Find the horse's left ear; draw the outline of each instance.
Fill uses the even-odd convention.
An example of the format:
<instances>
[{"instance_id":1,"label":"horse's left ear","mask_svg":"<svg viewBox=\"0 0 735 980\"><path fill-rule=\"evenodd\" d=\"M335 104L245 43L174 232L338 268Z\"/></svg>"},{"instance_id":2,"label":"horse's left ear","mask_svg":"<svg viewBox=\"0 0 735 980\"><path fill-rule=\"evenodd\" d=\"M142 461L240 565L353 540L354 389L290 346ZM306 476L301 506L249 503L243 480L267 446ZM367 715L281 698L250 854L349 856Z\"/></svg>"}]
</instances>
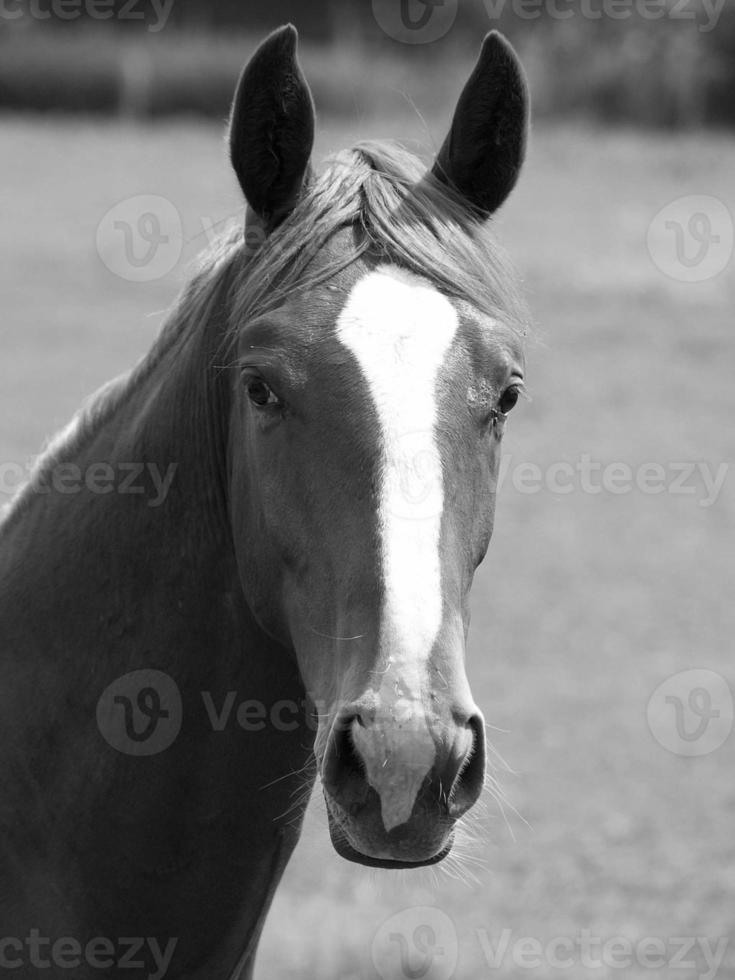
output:
<instances>
[{"instance_id":1,"label":"horse's left ear","mask_svg":"<svg viewBox=\"0 0 735 980\"><path fill-rule=\"evenodd\" d=\"M311 93L296 58L297 30L290 24L275 31L262 43L244 69L238 84L231 113L229 139L231 161L249 206L267 227L272 228L290 212L297 202L310 173L310 160L314 141L315 115Z\"/></svg>"},{"instance_id":2,"label":"horse's left ear","mask_svg":"<svg viewBox=\"0 0 735 980\"><path fill-rule=\"evenodd\" d=\"M438 155L432 171L436 178L453 186L480 217L487 217L500 207L515 185L524 159L528 132L529 102L528 88L523 69L513 48L496 30L485 36L479 59L460 96L449 133Z\"/></svg>"}]
</instances>

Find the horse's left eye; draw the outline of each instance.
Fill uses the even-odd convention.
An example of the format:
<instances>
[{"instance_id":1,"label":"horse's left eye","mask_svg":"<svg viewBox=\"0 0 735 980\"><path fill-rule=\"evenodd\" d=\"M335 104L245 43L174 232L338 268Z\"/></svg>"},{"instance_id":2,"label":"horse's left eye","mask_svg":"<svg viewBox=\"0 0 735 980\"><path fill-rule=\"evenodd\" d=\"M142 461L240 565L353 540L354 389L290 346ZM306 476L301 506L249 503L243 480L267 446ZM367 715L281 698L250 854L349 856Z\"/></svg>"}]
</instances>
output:
<instances>
[{"instance_id":1,"label":"horse's left eye","mask_svg":"<svg viewBox=\"0 0 735 980\"><path fill-rule=\"evenodd\" d=\"M514 386L507 389L506 390L501 397L498 404L499 411L503 414L507 414L516 404L518 400L520 392L519 388Z\"/></svg>"},{"instance_id":2,"label":"horse's left eye","mask_svg":"<svg viewBox=\"0 0 735 980\"><path fill-rule=\"evenodd\" d=\"M258 407L265 407L268 405L276 405L280 403L276 395L264 380L260 378L253 378L248 382L247 389L247 393L252 403Z\"/></svg>"}]
</instances>

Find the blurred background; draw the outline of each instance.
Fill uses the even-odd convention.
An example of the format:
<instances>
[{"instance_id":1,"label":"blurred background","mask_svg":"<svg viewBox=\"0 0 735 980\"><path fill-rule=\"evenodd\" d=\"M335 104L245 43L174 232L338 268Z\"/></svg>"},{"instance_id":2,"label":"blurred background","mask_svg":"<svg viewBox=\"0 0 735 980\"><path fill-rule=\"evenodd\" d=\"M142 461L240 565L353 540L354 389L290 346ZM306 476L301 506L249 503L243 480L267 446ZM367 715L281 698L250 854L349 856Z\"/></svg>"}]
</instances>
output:
<instances>
[{"instance_id":1,"label":"blurred background","mask_svg":"<svg viewBox=\"0 0 735 980\"><path fill-rule=\"evenodd\" d=\"M735 125L735 6L727 0L372 0L210 0L4 0L0 21L0 108L152 116L186 113L217 117L225 115L244 50L265 32L290 19L297 21L311 69L311 81L322 112L345 117L385 112L386 93L412 80L411 91L428 108L445 106L455 70L490 26L508 32L522 56L534 88L537 117L580 117L680 129L704 124Z\"/></svg>"},{"instance_id":2,"label":"blurred background","mask_svg":"<svg viewBox=\"0 0 735 980\"><path fill-rule=\"evenodd\" d=\"M301 58L320 113L317 158L365 137L399 138L431 160L486 30L498 26L519 50L529 74L536 116L528 163L517 189L494 225L521 273L535 325L527 353L531 402L518 405L507 427L494 542L475 585L468 674L489 725L503 804L490 794L469 823L453 861L423 872L380 873L346 864L332 852L318 788L296 853L278 893L261 944L258 976L272 980L366 980L518 978L723 978L735 976L735 771L733 637L735 633L732 460L735 443L733 220L735 209L735 4L673 0L299 0L4 0L0 7L0 305L0 506L43 443L97 386L130 366L149 348L196 256L230 219L241 220L242 200L225 155L224 126L237 73L265 32L290 19L302 32Z\"/></svg>"}]
</instances>

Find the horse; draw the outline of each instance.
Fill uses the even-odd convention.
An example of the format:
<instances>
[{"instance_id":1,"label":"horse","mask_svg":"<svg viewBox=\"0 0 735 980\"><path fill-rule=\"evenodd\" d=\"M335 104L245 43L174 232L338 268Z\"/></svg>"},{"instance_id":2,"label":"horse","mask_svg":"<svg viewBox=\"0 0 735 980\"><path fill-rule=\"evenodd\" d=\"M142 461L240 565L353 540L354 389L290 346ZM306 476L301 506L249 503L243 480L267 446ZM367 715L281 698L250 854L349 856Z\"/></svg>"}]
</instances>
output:
<instances>
[{"instance_id":1,"label":"horse","mask_svg":"<svg viewBox=\"0 0 735 980\"><path fill-rule=\"evenodd\" d=\"M182 293L150 351L130 373L106 386L49 445L0 527L0 750L2 841L0 848L0 961L22 978L73 966L81 979L109 970L133 977L250 978L264 918L295 845L313 782L320 776L332 844L343 859L376 868L416 868L440 862L452 849L456 825L480 797L485 773L485 726L464 670L470 587L491 538L500 448L507 415L523 391L526 314L511 268L490 232L491 218L512 191L524 159L528 127L528 88L518 57L501 34L489 33L457 103L448 135L429 169L405 150L386 143L363 143L336 155L319 174L312 167L315 106L297 58L297 32L288 24L263 41L239 78L229 124L229 154L244 197L244 219L215 243Z\"/></svg>"}]
</instances>

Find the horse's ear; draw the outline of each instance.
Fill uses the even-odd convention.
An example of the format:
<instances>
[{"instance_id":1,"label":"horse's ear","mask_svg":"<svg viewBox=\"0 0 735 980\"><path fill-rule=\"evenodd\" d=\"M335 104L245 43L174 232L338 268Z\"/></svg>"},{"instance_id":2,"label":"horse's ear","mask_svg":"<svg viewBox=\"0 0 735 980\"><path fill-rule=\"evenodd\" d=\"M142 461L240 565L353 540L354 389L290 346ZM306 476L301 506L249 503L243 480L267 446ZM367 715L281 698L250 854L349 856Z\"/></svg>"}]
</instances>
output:
<instances>
[{"instance_id":1,"label":"horse's ear","mask_svg":"<svg viewBox=\"0 0 735 980\"><path fill-rule=\"evenodd\" d=\"M436 178L453 186L479 216L486 217L498 209L514 187L525 156L529 111L529 94L524 72L516 53L506 39L495 30L485 37L478 61L460 96L449 133L438 155L432 171Z\"/></svg>"},{"instance_id":2,"label":"horse's ear","mask_svg":"<svg viewBox=\"0 0 735 980\"><path fill-rule=\"evenodd\" d=\"M273 227L291 211L297 202L310 172L310 161L314 139L315 117L312 96L296 58L297 30L290 24L275 31L262 43L242 72L237 88L231 113L229 139L231 161L249 206L268 227Z\"/></svg>"}]
</instances>

